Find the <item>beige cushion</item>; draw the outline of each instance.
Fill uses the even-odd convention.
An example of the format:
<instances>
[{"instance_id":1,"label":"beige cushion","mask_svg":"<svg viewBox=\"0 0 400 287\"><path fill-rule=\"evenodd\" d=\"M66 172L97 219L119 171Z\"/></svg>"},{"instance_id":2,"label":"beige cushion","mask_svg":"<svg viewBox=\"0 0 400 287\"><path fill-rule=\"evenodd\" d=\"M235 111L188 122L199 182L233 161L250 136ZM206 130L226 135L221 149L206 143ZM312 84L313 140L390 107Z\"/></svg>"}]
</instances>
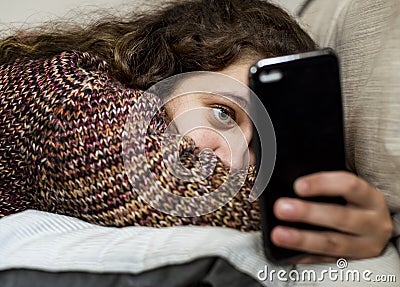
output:
<instances>
[{"instance_id":1,"label":"beige cushion","mask_svg":"<svg viewBox=\"0 0 400 287\"><path fill-rule=\"evenodd\" d=\"M314 0L306 10L300 21L321 46L330 46L336 50L341 60L343 95L344 99L346 136L346 148L348 163L355 172L385 193L390 208L394 215L398 236L400 232L400 1L396 0Z\"/></svg>"}]
</instances>

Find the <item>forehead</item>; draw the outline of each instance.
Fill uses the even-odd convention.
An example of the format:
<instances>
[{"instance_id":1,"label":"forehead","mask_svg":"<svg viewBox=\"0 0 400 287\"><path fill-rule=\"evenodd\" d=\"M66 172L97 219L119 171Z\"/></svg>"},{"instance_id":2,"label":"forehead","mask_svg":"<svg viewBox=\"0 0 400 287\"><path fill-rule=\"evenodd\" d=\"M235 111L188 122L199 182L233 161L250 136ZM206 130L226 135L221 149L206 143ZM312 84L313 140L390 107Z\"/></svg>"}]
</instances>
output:
<instances>
[{"instance_id":1,"label":"forehead","mask_svg":"<svg viewBox=\"0 0 400 287\"><path fill-rule=\"evenodd\" d=\"M259 58L253 57L255 58L248 58L238 61L235 63L230 65L224 69L218 72L231 77L242 83L243 85L247 86L248 84L249 72L250 68Z\"/></svg>"},{"instance_id":2,"label":"forehead","mask_svg":"<svg viewBox=\"0 0 400 287\"><path fill-rule=\"evenodd\" d=\"M199 95L203 98L213 98L222 97L235 103L239 106L245 108L248 104L250 97L250 91L247 85L241 81L229 75L223 73L209 72L197 72L182 78L176 84L171 96L170 99L181 96L194 94Z\"/></svg>"}]
</instances>

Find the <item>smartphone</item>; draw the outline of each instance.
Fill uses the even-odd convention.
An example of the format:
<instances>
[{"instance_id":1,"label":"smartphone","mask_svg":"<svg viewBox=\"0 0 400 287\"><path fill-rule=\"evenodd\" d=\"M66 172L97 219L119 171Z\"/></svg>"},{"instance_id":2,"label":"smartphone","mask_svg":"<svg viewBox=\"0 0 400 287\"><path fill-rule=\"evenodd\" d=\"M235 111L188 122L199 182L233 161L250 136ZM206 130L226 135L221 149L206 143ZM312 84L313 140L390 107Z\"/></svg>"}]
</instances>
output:
<instances>
[{"instance_id":1,"label":"smartphone","mask_svg":"<svg viewBox=\"0 0 400 287\"><path fill-rule=\"evenodd\" d=\"M295 259L307 255L303 252L277 247L270 239L270 235L273 228L279 225L289 226L301 229L322 230L326 229L316 226L299 223L284 222L276 218L273 211L273 207L276 200L281 197L289 197L298 198L293 189L293 183L298 177L322 171L346 170L343 116L339 65L337 57L333 50L326 48L320 50L292 55L263 59L259 61L250 68L249 77L250 87L260 100L267 111L274 129L276 142L276 155L274 169L267 186L259 198L265 255L270 260L277 263L289 263ZM315 197L308 200L341 204L345 203L343 198L333 197ZM255 148L257 160L263 156L263 150L259 146ZM260 131L255 130L255 138L260 138ZM257 176L263 176L263 170L258 170Z\"/></svg>"}]
</instances>

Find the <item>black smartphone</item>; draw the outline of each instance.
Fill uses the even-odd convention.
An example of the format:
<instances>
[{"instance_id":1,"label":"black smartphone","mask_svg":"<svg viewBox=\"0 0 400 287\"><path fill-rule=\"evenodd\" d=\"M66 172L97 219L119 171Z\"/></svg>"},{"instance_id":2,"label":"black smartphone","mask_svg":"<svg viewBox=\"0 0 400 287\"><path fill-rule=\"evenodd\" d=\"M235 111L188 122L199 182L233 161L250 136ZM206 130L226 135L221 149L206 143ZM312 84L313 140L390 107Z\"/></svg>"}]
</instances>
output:
<instances>
[{"instance_id":1,"label":"black smartphone","mask_svg":"<svg viewBox=\"0 0 400 287\"><path fill-rule=\"evenodd\" d=\"M260 100L267 110L274 129L276 141L276 155L274 169L267 186L259 198L262 222L265 254L269 260L279 263L288 263L306 254L299 251L278 247L270 239L270 234L273 228L279 225L289 226L302 229L325 230L320 227L300 223L284 222L276 218L273 211L273 207L276 200L281 197L299 197L294 193L293 184L298 177L322 171L346 170L343 116L339 64L338 59L333 50L328 48L320 50L292 55L263 59L259 61L250 68L249 77L250 87ZM336 197L313 197L306 200L344 204L344 199ZM257 160L263 156L263 150L259 147L255 148ZM265 176L262 170L258 170L257 176ZM260 131L255 130L255 138L259 138Z\"/></svg>"}]
</instances>

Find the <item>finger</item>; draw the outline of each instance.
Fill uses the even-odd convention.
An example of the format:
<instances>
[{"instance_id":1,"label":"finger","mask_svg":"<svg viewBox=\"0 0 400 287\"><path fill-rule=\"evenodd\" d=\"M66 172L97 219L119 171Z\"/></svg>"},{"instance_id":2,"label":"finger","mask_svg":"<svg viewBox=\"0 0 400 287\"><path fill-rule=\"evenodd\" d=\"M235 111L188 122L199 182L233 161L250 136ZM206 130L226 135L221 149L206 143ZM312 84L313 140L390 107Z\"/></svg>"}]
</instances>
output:
<instances>
[{"instance_id":1,"label":"finger","mask_svg":"<svg viewBox=\"0 0 400 287\"><path fill-rule=\"evenodd\" d=\"M292 264L315 264L328 263L332 263L337 262L337 258L328 256L314 255L310 255L301 258L297 260L289 262Z\"/></svg>"},{"instance_id":2,"label":"finger","mask_svg":"<svg viewBox=\"0 0 400 287\"><path fill-rule=\"evenodd\" d=\"M316 173L302 177L296 180L294 184L294 189L299 196L309 197L316 196L341 196L349 203L366 208L375 208L377 204L378 196L380 192L371 186L364 180L349 172L336 171L334 172L322 172Z\"/></svg>"},{"instance_id":3,"label":"finger","mask_svg":"<svg viewBox=\"0 0 400 287\"><path fill-rule=\"evenodd\" d=\"M290 249L311 253L317 255L332 257L344 257L354 259L359 259L377 256L382 252L383 248L381 245L373 244L369 241L363 238L342 233L325 231L327 232L304 230L300 230L283 226L279 226L274 228L271 234L271 240L278 246Z\"/></svg>"},{"instance_id":4,"label":"finger","mask_svg":"<svg viewBox=\"0 0 400 287\"><path fill-rule=\"evenodd\" d=\"M296 199L286 198L282 198L277 200L274 206L274 213L278 219L290 222L300 222L333 229L346 233L359 235L370 234L380 225L376 220L382 217L376 217L376 212L372 210L364 210L356 207L344 206L333 204L323 203L319 203Z\"/></svg>"}]
</instances>

